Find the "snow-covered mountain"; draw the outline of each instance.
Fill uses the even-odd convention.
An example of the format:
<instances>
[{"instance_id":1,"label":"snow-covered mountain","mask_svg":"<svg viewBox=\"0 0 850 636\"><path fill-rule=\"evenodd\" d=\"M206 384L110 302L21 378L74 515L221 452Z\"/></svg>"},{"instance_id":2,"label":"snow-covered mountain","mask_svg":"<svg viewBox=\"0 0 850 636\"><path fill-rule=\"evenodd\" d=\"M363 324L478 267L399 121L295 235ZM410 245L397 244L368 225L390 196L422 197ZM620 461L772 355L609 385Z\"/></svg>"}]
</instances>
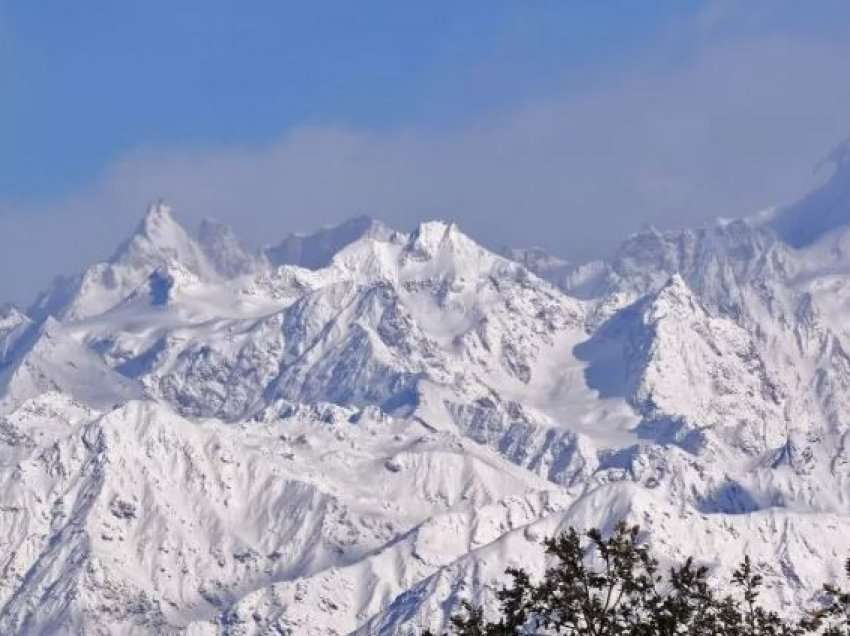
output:
<instances>
[{"instance_id":1,"label":"snow-covered mountain","mask_svg":"<svg viewBox=\"0 0 850 636\"><path fill-rule=\"evenodd\" d=\"M799 612L850 553L850 295L850 171L840 152L832 179L798 203L757 216L684 231L647 230L627 238L611 260L575 266L536 249L489 252L451 223L430 221L405 234L363 217L251 253L229 227L207 220L194 236L159 202L111 259L53 284L26 313L11 306L0 310L0 501L3 576L0 580L0 634L396 634L421 625L438 628L466 597L490 603L506 566L544 570L540 539L570 525L610 527L622 518L639 523L660 553L672 559L696 553L722 582L745 551L753 557L768 586L769 601L786 613Z\"/></svg>"}]
</instances>

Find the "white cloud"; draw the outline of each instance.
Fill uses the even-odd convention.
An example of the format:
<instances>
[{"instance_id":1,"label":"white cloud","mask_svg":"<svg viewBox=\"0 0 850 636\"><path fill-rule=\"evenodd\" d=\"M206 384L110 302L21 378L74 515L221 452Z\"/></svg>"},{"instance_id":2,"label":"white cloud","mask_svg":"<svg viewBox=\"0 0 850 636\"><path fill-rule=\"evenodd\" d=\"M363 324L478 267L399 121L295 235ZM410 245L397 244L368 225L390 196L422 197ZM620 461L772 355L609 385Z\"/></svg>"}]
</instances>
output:
<instances>
[{"instance_id":1,"label":"white cloud","mask_svg":"<svg viewBox=\"0 0 850 636\"><path fill-rule=\"evenodd\" d=\"M704 222L714 217L742 215L797 196L813 182L813 165L850 131L850 83L845 82L850 45L786 36L707 43L692 60L680 64L642 67L585 93L554 98L459 129L370 131L335 128L300 128L263 147L192 150L153 148L130 154L108 168L90 188L64 200L28 207L0 206L0 236L4 236L0 267L10 275L0 284L0 296L28 301L34 285L43 285L53 273L70 272L104 255L130 230L147 202L161 195L172 201L181 217L193 223L206 214L231 223L253 243L269 243L291 230L306 229L361 213L370 213L404 229L428 217L452 217L473 235L491 243L540 244L563 255L584 258L605 249L646 222L669 227ZM702 19L713 25L722 15Z\"/></svg>"}]
</instances>

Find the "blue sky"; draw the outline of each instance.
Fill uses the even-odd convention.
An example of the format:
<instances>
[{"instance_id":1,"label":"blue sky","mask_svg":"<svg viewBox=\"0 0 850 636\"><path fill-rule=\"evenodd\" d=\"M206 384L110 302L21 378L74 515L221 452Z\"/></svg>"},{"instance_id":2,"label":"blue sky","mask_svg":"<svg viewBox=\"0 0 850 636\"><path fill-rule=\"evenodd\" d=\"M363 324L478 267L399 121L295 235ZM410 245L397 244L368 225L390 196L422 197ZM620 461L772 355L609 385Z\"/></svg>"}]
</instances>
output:
<instances>
[{"instance_id":1,"label":"blue sky","mask_svg":"<svg viewBox=\"0 0 850 636\"><path fill-rule=\"evenodd\" d=\"M82 186L112 160L140 145L197 146L263 143L296 125L328 123L374 129L405 125L449 126L461 124L485 112L514 107L517 103L592 82L593 72L604 72L661 36L677 16L696 5L683 2L652 3L548 2L331 2L136 2L48 0L44 2L12 1L3 3L4 86L0 135L10 160L0 175L0 192L11 198L48 197Z\"/></svg>"},{"instance_id":2,"label":"blue sky","mask_svg":"<svg viewBox=\"0 0 850 636\"><path fill-rule=\"evenodd\" d=\"M746 213L793 198L810 186L815 162L850 133L850 89L846 80L850 27L850 2L636 2L463 2L150 2L0 0L0 269L18 274L0 282L0 297L24 302L55 273L67 273L107 254L141 214L145 201L166 195L189 225L208 214L232 223L254 244L365 211L405 229L425 217L451 217L486 243L538 244L575 260L595 256L644 223L673 226Z\"/></svg>"}]
</instances>

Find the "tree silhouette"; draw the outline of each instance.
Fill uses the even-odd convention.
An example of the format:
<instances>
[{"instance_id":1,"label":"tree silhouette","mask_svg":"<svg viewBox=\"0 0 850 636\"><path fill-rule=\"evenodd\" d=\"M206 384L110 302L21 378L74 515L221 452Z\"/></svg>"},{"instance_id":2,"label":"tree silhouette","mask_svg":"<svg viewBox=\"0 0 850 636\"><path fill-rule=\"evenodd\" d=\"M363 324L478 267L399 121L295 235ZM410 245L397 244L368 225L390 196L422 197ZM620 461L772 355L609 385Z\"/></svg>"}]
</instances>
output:
<instances>
[{"instance_id":1,"label":"tree silhouette","mask_svg":"<svg viewBox=\"0 0 850 636\"><path fill-rule=\"evenodd\" d=\"M689 558L663 576L648 546L640 540L640 528L620 523L606 539L596 528L581 534L573 528L544 541L544 549L553 562L536 584L524 569L508 569L510 583L495 593L499 604L498 618L493 622L486 620L484 608L464 601L460 613L452 617L449 635L466 636L800 636L811 633L827 636L850 636L850 592L829 584L823 587L823 606L798 622L790 621L763 607L759 601L763 581L747 555L732 574L732 594L721 594L709 584L707 568ZM849 559L844 569L850 579Z\"/></svg>"}]
</instances>

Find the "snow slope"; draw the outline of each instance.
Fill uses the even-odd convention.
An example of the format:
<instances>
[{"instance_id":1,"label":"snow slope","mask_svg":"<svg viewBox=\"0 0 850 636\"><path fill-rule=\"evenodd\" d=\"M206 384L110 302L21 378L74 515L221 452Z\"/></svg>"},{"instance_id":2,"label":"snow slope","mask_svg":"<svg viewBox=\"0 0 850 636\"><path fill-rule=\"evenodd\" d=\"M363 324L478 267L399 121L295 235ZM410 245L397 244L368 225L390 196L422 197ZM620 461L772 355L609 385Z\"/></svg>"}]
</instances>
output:
<instances>
[{"instance_id":1,"label":"snow slope","mask_svg":"<svg viewBox=\"0 0 850 636\"><path fill-rule=\"evenodd\" d=\"M111 259L54 284L26 313L8 306L0 310L0 472L7 487L0 495L0 632L28 634L395 634L424 625L437 629L466 597L490 603L506 566L520 564L541 573L540 539L570 525L611 527L622 518L638 523L665 559L696 553L722 583L745 550L768 581L768 601L786 613L799 612L850 553L850 330L845 319L850 305L850 175L840 152L833 175L817 192L770 214L675 232L650 229L627 238L611 260L575 266L534 249L490 253L450 222L430 221L405 234L363 217L251 253L228 227L207 220L196 236L182 227L166 205L157 203Z\"/></svg>"}]
</instances>

